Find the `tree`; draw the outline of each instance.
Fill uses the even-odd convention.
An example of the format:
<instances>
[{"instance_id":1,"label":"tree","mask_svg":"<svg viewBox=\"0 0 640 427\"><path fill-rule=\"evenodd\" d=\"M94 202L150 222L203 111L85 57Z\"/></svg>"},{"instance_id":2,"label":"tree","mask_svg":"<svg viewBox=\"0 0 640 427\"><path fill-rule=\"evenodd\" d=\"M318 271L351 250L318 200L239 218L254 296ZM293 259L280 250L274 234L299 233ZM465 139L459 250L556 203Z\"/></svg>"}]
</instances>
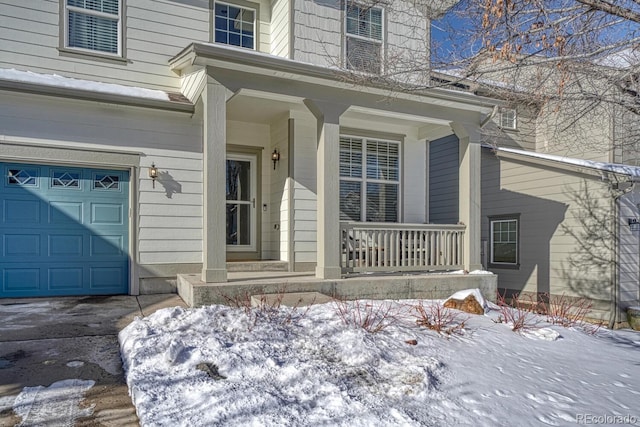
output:
<instances>
[{"instance_id":1,"label":"tree","mask_svg":"<svg viewBox=\"0 0 640 427\"><path fill-rule=\"evenodd\" d=\"M441 86L470 90L500 99L507 105L512 104L533 111L532 120L547 129L547 140L572 140L582 150L610 150L614 146L619 152L618 159L629 159L629 153L638 152L640 137L640 12L640 0L462 0L453 6L442 19L435 21L434 37L431 43L430 61L420 62L420 58L402 58L389 49L380 76L374 79L402 90L422 91ZM437 19L453 2L440 2L436 8L431 0L409 0L413 9L432 19ZM372 0L363 2L369 6L381 6L394 12L405 7L406 1ZM352 72L352 79L371 79ZM570 131L574 136L560 135Z\"/></svg>"}]
</instances>

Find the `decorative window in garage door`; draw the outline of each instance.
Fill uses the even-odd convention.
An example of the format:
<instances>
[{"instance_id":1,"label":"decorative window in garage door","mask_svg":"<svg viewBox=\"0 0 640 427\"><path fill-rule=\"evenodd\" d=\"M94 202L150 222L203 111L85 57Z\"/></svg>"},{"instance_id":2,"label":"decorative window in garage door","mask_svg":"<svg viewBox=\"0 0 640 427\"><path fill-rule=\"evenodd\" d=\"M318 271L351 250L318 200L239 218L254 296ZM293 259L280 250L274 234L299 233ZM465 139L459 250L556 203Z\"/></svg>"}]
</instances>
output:
<instances>
[{"instance_id":1,"label":"decorative window in garage door","mask_svg":"<svg viewBox=\"0 0 640 427\"><path fill-rule=\"evenodd\" d=\"M99 190L119 190L119 185L120 177L116 175L95 174L93 182L93 188Z\"/></svg>"},{"instance_id":2,"label":"decorative window in garage door","mask_svg":"<svg viewBox=\"0 0 640 427\"><path fill-rule=\"evenodd\" d=\"M37 169L8 169L7 177L8 181L7 180L8 184L12 185L33 186L37 186L37 181L38 173Z\"/></svg>"},{"instance_id":3,"label":"decorative window in garage door","mask_svg":"<svg viewBox=\"0 0 640 427\"><path fill-rule=\"evenodd\" d=\"M52 188L80 188L80 173L75 172L63 171L52 171L51 178L51 184Z\"/></svg>"}]
</instances>

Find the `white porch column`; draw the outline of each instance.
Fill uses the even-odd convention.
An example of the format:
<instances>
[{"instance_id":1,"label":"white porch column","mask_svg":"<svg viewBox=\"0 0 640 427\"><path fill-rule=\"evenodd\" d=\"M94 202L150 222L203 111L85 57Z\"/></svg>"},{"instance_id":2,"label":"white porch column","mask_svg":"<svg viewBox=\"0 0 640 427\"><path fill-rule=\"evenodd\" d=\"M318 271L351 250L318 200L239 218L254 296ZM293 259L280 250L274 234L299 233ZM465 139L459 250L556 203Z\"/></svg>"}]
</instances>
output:
<instances>
[{"instance_id":1,"label":"white porch column","mask_svg":"<svg viewBox=\"0 0 640 427\"><path fill-rule=\"evenodd\" d=\"M203 106L203 181L204 185L203 194L203 258L202 281L207 282L227 282L226 256L226 193L226 109L227 89L208 75L206 85L202 94Z\"/></svg>"},{"instance_id":2,"label":"white porch column","mask_svg":"<svg viewBox=\"0 0 640 427\"><path fill-rule=\"evenodd\" d=\"M317 256L316 277L326 279L336 279L341 277L340 257L339 210L339 117L347 110L348 106L306 99L304 103L317 119L317 135L318 139L317 152Z\"/></svg>"},{"instance_id":3,"label":"white porch column","mask_svg":"<svg viewBox=\"0 0 640 427\"><path fill-rule=\"evenodd\" d=\"M459 221L466 225L464 241L464 268L469 271L482 269L481 260L481 147L479 135L479 127L466 126L455 123L451 126L459 140Z\"/></svg>"}]
</instances>

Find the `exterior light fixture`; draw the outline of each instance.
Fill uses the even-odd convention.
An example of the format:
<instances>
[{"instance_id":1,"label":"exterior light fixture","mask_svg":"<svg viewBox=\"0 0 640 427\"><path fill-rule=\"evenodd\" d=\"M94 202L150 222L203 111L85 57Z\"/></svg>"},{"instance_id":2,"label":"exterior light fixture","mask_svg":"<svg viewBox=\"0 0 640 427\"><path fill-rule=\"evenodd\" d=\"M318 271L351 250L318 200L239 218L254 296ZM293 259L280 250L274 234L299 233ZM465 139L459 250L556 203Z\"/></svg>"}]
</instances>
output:
<instances>
[{"instance_id":1,"label":"exterior light fixture","mask_svg":"<svg viewBox=\"0 0 640 427\"><path fill-rule=\"evenodd\" d=\"M152 185L154 189L155 187L155 182L158 177L158 169L153 162L151 166L149 169L149 176L152 180Z\"/></svg>"},{"instance_id":2,"label":"exterior light fixture","mask_svg":"<svg viewBox=\"0 0 640 427\"><path fill-rule=\"evenodd\" d=\"M274 171L276 168L276 164L279 162L280 158L280 153L275 148L272 154L271 159L273 162L273 167Z\"/></svg>"}]
</instances>

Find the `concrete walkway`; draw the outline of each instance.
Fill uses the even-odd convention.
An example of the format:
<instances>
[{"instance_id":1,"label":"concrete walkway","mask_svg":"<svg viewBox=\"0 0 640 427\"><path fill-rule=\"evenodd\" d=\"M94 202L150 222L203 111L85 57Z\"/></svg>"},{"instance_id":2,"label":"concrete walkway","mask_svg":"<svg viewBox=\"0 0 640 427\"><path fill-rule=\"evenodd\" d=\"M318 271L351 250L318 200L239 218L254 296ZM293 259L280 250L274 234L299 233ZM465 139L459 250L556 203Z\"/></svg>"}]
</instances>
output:
<instances>
[{"instance_id":1,"label":"concrete walkway","mask_svg":"<svg viewBox=\"0 0 640 427\"><path fill-rule=\"evenodd\" d=\"M125 383L119 349L117 334L137 316L147 316L160 308L178 306L187 307L175 293L162 295L77 297L26 299L0 299L0 426L31 425L120 426L138 426L138 420Z\"/></svg>"}]
</instances>

